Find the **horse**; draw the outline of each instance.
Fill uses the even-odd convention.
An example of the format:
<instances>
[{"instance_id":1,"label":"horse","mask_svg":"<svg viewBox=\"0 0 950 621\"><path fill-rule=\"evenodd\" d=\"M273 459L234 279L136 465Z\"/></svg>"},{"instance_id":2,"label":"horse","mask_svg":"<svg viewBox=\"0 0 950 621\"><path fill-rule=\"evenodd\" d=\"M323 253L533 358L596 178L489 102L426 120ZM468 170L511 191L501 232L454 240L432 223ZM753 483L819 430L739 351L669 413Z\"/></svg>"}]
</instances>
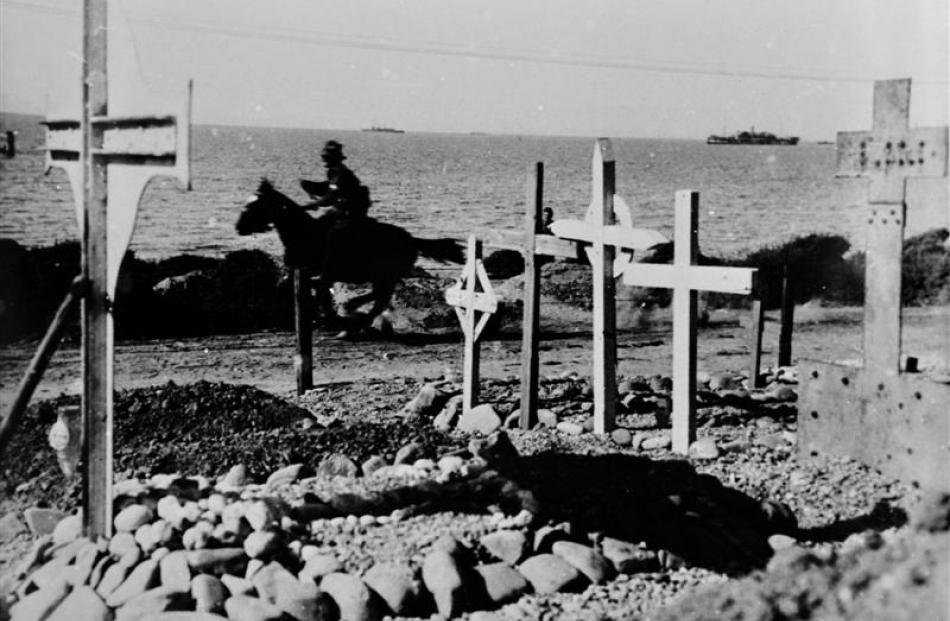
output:
<instances>
[{"instance_id":1,"label":"horse","mask_svg":"<svg viewBox=\"0 0 950 621\"><path fill-rule=\"evenodd\" d=\"M370 325L375 318L389 307L396 283L409 274L420 256L443 262L465 263L464 252L459 242L450 238L427 239L415 237L403 228L367 217L351 222L336 215L335 210L311 216L306 209L276 189L268 179L264 178L251 198L245 203L236 224L236 232L243 236L276 230L284 248L284 262L289 269L308 268L314 276L313 285L318 306L331 324L341 320L334 309L331 288L334 282L371 283L371 292L348 300L344 307L352 315L357 308L370 301L374 304L368 313L354 316L339 336L345 338L354 336L361 329Z\"/></svg>"}]
</instances>

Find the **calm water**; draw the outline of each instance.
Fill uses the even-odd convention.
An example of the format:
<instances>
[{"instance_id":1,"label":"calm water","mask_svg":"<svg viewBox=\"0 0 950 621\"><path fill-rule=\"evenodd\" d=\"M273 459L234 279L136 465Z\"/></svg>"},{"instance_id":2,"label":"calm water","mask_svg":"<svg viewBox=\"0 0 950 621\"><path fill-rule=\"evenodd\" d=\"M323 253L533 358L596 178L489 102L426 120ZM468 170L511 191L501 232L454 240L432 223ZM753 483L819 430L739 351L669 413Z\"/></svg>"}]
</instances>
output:
<instances>
[{"instance_id":1,"label":"calm water","mask_svg":"<svg viewBox=\"0 0 950 621\"><path fill-rule=\"evenodd\" d=\"M193 133L193 191L180 193L169 180L154 180L144 195L131 248L143 259L190 253L214 255L241 248L260 248L278 255L281 249L275 233L245 238L236 236L233 226L241 205L265 175L281 190L301 202L306 198L296 184L299 177L321 179L320 146L331 137L344 143L349 164L371 189L375 203L370 214L406 228L418 236L463 236L495 229L511 229L521 227L527 172L536 160L545 164L544 199L558 217L582 217L589 201L593 138L535 137L437 134L393 134L364 132L198 126ZM711 146L699 141L613 139L618 192L633 209L635 222L671 235L674 191L687 188L701 191L700 243L704 253L733 254L809 232L837 232L862 245L864 186L861 181L834 179L834 146L805 144L794 147ZM0 161L0 236L29 245L45 245L78 235L71 194L63 171L42 174L42 134L35 118L13 116L4 125L19 127L18 146L21 152L15 159Z\"/></svg>"}]
</instances>

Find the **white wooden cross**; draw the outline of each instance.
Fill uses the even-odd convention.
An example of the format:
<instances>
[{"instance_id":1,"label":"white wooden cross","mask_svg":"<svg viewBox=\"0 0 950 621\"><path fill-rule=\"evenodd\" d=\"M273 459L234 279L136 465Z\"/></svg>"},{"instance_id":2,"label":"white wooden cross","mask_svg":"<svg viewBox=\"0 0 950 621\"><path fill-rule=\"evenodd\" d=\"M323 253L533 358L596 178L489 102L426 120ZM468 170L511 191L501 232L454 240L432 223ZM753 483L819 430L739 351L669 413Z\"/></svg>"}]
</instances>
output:
<instances>
[{"instance_id":1,"label":"white wooden cross","mask_svg":"<svg viewBox=\"0 0 950 621\"><path fill-rule=\"evenodd\" d=\"M592 161L592 199L584 221L559 220L552 223L551 232L561 238L590 243L587 253L593 269L593 350L594 432L600 434L608 433L614 426L616 403L616 279L632 257L632 253L616 259L616 249L643 250L668 241L665 237L656 231L633 228L629 207L615 193L615 163L610 140L600 137L595 146Z\"/></svg>"},{"instance_id":2,"label":"white wooden cross","mask_svg":"<svg viewBox=\"0 0 950 621\"><path fill-rule=\"evenodd\" d=\"M498 301L482 262L482 244L473 235L468 238L467 259L461 275L453 286L446 290L445 296L447 303L454 307L461 323L465 339L463 381L463 413L477 405L479 388L480 336L485 326L493 314L497 311Z\"/></svg>"},{"instance_id":3,"label":"white wooden cross","mask_svg":"<svg viewBox=\"0 0 950 621\"><path fill-rule=\"evenodd\" d=\"M819 453L851 456L881 470L887 474L928 488L950 491L950 385L931 381L914 373L901 373L901 268L906 217L905 185L912 177L948 177L948 127L909 129L910 79L875 82L873 100L873 123L871 131L838 133L838 177L869 177L866 257L863 368L807 360L800 362L799 434L798 449L803 458ZM950 224L950 207L946 203L933 205L945 214L945 226Z\"/></svg>"},{"instance_id":4,"label":"white wooden cross","mask_svg":"<svg viewBox=\"0 0 950 621\"><path fill-rule=\"evenodd\" d=\"M708 291L749 295L756 287L757 269L696 265L699 253L698 233L699 193L691 190L681 190L676 193L675 210L674 260L672 265L637 263L631 264L624 270L624 284L635 286L667 288L673 289L673 437L673 451L685 454L695 437L696 350L697 338L697 291Z\"/></svg>"},{"instance_id":5,"label":"white wooden cross","mask_svg":"<svg viewBox=\"0 0 950 621\"><path fill-rule=\"evenodd\" d=\"M134 110L110 109L108 102L112 98L107 78L107 0L86 0L84 12L83 63L83 106L80 119L49 118L46 122L46 168L60 167L66 171L73 189L82 245L82 272L90 287L83 300L82 341L83 358L84 482L84 531L90 537L110 535L112 527L112 411L114 358L112 309L120 266L131 239L141 195L152 176L172 176L187 188L190 184L189 147L191 86L178 109L145 116Z\"/></svg>"}]
</instances>

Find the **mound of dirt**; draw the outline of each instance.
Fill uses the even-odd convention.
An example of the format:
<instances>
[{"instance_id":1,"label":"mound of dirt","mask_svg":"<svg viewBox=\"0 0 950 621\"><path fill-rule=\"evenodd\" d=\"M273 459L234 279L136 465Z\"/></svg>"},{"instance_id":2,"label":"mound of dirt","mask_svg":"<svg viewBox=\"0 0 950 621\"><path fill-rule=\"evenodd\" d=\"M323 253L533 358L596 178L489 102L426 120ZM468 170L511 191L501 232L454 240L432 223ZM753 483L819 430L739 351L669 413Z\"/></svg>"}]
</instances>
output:
<instances>
[{"instance_id":1,"label":"mound of dirt","mask_svg":"<svg viewBox=\"0 0 950 621\"><path fill-rule=\"evenodd\" d=\"M854 619L889 621L908 621L922 619L945 619L950 607L947 585L950 581L950 534L947 529L950 512L950 497L944 495L926 502L911 528L881 533L874 531L853 535L838 550L828 549L822 552L794 546L780 552L772 559L766 571L710 588L702 588L652 617L653 621L709 621L727 619L735 621L791 621L811 619L837 620Z\"/></svg>"},{"instance_id":2,"label":"mound of dirt","mask_svg":"<svg viewBox=\"0 0 950 621\"><path fill-rule=\"evenodd\" d=\"M168 384L116 393L114 413L114 469L119 476L148 476L159 473L218 476L237 463L244 463L252 476L259 479L283 466L300 462L315 468L326 454L342 453L359 463L374 454L391 454L410 441L420 442L427 457L456 444L422 420L371 416L376 411L369 402L365 420L356 419L323 426L316 423L308 411L251 386L199 382L186 385ZM60 406L79 404L77 396L64 396L32 405L1 458L2 488L7 496L29 498L30 503L69 509L79 505L80 482L64 480L46 436Z\"/></svg>"}]
</instances>

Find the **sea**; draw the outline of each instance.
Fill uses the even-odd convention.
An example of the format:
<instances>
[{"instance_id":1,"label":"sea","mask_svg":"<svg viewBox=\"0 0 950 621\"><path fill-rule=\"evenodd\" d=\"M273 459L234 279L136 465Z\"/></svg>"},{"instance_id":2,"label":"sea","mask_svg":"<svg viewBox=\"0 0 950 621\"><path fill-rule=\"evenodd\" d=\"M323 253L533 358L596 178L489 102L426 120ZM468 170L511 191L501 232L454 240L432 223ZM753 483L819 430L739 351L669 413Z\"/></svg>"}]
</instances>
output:
<instances>
[{"instance_id":1,"label":"sea","mask_svg":"<svg viewBox=\"0 0 950 621\"><path fill-rule=\"evenodd\" d=\"M327 139L343 142L348 164L372 192L371 216L404 227L416 236L463 238L496 230L520 230L523 225L529 171L543 162L543 201L558 218L583 218L592 196L592 158L597 137L383 132L199 125L192 132L192 190L185 192L170 179L153 179L143 195L130 248L142 259L157 259L186 254L220 256L229 251L254 248L279 256L282 251L275 232L240 238L233 228L241 208L264 176L291 198L305 202L299 179L324 179L319 153ZM672 238L675 191L688 188L700 192L699 246L704 254L732 257L810 233L840 234L851 241L853 250L863 249L866 206L866 180L835 178L836 152L834 144L802 143L796 146L706 145L704 139L684 140L612 137L617 192L630 207L635 225L655 229ZM4 114L3 129L16 131L18 154L13 158L0 160L0 236L28 246L42 246L77 238L76 212L65 172L55 169L44 175L44 135L40 117ZM909 231L946 226L947 183L940 180L909 189Z\"/></svg>"}]
</instances>

